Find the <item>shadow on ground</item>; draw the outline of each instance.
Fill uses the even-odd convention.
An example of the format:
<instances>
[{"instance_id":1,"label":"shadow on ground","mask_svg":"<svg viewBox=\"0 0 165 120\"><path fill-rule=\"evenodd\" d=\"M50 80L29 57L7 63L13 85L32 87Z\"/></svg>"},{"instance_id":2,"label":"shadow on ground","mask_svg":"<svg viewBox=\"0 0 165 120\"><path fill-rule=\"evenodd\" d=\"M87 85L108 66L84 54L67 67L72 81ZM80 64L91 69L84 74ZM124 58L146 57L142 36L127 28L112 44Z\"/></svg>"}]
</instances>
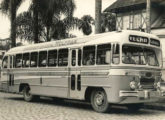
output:
<instances>
[{"instance_id":1,"label":"shadow on ground","mask_svg":"<svg viewBox=\"0 0 165 120\"><path fill-rule=\"evenodd\" d=\"M88 103L80 101L70 100L55 98L51 99L53 98L41 97L41 98L42 99L36 100L33 102L31 103L46 105L52 105L64 107L79 109L80 110L93 111L92 107L91 107L90 103ZM151 111L145 110L141 110L134 113L131 112L127 110L125 106L118 106L112 105L110 111L106 114L120 114L135 115L146 115L151 114L154 112L150 110ZM4 99L16 101L25 102L23 98L24 97L8 97L4 98Z\"/></svg>"}]
</instances>

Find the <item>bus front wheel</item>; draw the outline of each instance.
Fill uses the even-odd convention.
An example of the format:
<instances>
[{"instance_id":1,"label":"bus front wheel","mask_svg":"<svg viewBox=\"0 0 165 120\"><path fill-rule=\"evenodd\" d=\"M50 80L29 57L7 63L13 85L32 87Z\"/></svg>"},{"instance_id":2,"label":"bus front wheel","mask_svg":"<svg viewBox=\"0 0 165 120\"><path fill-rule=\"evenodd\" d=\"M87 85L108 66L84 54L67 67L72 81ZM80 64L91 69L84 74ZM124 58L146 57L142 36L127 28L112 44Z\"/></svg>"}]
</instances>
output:
<instances>
[{"instance_id":1,"label":"bus front wheel","mask_svg":"<svg viewBox=\"0 0 165 120\"><path fill-rule=\"evenodd\" d=\"M23 90L23 96L25 101L29 102L33 100L34 96L30 93L30 89L29 86L25 86Z\"/></svg>"},{"instance_id":2,"label":"bus front wheel","mask_svg":"<svg viewBox=\"0 0 165 120\"><path fill-rule=\"evenodd\" d=\"M98 89L94 90L93 89L91 96L91 104L93 108L96 112L105 113L103 112L108 112L109 108L109 104L107 98L107 96L104 90L100 89L96 90Z\"/></svg>"}]
</instances>

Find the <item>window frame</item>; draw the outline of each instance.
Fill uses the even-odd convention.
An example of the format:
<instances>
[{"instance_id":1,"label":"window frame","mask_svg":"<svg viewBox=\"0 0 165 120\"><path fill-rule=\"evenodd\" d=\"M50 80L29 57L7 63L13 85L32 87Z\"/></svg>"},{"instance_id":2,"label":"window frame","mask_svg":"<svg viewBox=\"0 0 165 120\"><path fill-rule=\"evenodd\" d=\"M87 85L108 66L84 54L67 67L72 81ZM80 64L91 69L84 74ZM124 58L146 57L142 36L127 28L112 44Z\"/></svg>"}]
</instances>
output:
<instances>
[{"instance_id":1,"label":"window frame","mask_svg":"<svg viewBox=\"0 0 165 120\"><path fill-rule=\"evenodd\" d=\"M113 43L104 43L102 44L97 44L96 49L96 65L99 66L104 66L111 65L112 61L111 62L112 58L112 47ZM110 46L110 55L111 53L110 58L110 63L108 64L99 64L97 63L98 55L98 46L104 45L108 45L109 44Z\"/></svg>"},{"instance_id":2,"label":"window frame","mask_svg":"<svg viewBox=\"0 0 165 120\"><path fill-rule=\"evenodd\" d=\"M39 51L33 51L31 52L30 53L30 68L38 68L38 61L39 57L38 59L39 55ZM31 66L31 63L32 53L37 53L37 65L35 66Z\"/></svg>"},{"instance_id":3,"label":"window frame","mask_svg":"<svg viewBox=\"0 0 165 120\"><path fill-rule=\"evenodd\" d=\"M38 51L38 67L40 68L44 68L48 66L48 50L40 50L42 51ZM46 52L46 65L44 66L40 66L41 62L40 64L40 53L42 52Z\"/></svg>"},{"instance_id":4,"label":"window frame","mask_svg":"<svg viewBox=\"0 0 165 120\"><path fill-rule=\"evenodd\" d=\"M9 57L8 56L4 56L2 62L2 68L4 69L8 69ZM5 58L7 58L6 63L7 61L6 65L7 64L5 68L4 65Z\"/></svg>"},{"instance_id":5,"label":"window frame","mask_svg":"<svg viewBox=\"0 0 165 120\"><path fill-rule=\"evenodd\" d=\"M15 54L15 68L19 69L22 68L23 62L23 53L17 53L19 54ZM21 66L19 67L17 67L17 55L21 55L22 61L21 62Z\"/></svg>"},{"instance_id":6,"label":"window frame","mask_svg":"<svg viewBox=\"0 0 165 120\"><path fill-rule=\"evenodd\" d=\"M22 53L23 61L24 59L24 54L29 54L29 66L27 67L23 66L23 62L22 64L22 68L30 68L30 63L31 53L29 52L24 52L26 53Z\"/></svg>"},{"instance_id":7,"label":"window frame","mask_svg":"<svg viewBox=\"0 0 165 120\"><path fill-rule=\"evenodd\" d=\"M70 57L69 53L70 49L68 48L61 48L59 49L58 50L58 54L57 61L58 59L57 63L58 67L68 67L69 65L70 58L69 55ZM61 58L60 57L61 53L60 55L60 50L67 50L67 65L59 65L59 61ZM62 64L64 64L63 61Z\"/></svg>"},{"instance_id":8,"label":"window frame","mask_svg":"<svg viewBox=\"0 0 165 120\"><path fill-rule=\"evenodd\" d=\"M58 67L58 49L50 49L49 51L48 49L47 58L47 67L53 68L54 67ZM56 51L56 65L54 66L50 66L49 63L49 52L52 51Z\"/></svg>"},{"instance_id":9,"label":"window frame","mask_svg":"<svg viewBox=\"0 0 165 120\"><path fill-rule=\"evenodd\" d=\"M81 50L82 50L81 53L82 54L81 61L81 65L86 67L91 66L96 66L96 62L97 54L97 47L98 43L97 45L92 44L90 45L83 46ZM90 47L93 46L95 47L94 55L95 53L94 60L94 64L92 65L88 65L84 64L84 48L86 47Z\"/></svg>"}]
</instances>

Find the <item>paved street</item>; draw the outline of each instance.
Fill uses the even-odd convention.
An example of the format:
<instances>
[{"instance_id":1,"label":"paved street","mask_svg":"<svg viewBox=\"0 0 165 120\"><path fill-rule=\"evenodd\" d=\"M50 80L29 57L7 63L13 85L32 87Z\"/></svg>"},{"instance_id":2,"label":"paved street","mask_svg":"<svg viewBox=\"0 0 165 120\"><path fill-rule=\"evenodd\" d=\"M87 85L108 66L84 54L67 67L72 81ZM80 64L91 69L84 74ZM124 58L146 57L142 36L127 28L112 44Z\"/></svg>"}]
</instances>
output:
<instances>
[{"instance_id":1,"label":"paved street","mask_svg":"<svg viewBox=\"0 0 165 120\"><path fill-rule=\"evenodd\" d=\"M37 102L29 103L24 101L22 96L13 94L10 94L0 93L0 120L164 120L165 116L164 111L157 111L147 110L143 109L136 113L129 113L126 109L122 108L114 107L113 108L110 113L104 114L94 112L90 106L91 105L85 104L72 102L64 101L57 103L52 100L48 99L41 99L41 100Z\"/></svg>"}]
</instances>

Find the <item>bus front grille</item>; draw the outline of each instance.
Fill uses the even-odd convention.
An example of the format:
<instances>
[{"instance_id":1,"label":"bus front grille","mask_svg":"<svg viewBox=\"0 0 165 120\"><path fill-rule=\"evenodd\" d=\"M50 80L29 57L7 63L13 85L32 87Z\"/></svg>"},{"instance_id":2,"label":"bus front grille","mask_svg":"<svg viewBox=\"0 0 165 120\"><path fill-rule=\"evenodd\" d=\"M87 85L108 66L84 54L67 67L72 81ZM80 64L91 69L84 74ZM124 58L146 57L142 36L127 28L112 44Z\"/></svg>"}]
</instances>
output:
<instances>
[{"instance_id":1,"label":"bus front grille","mask_svg":"<svg viewBox=\"0 0 165 120\"><path fill-rule=\"evenodd\" d=\"M140 84L143 89L154 89L154 85L155 79L153 78L148 78L142 77L140 80Z\"/></svg>"}]
</instances>

